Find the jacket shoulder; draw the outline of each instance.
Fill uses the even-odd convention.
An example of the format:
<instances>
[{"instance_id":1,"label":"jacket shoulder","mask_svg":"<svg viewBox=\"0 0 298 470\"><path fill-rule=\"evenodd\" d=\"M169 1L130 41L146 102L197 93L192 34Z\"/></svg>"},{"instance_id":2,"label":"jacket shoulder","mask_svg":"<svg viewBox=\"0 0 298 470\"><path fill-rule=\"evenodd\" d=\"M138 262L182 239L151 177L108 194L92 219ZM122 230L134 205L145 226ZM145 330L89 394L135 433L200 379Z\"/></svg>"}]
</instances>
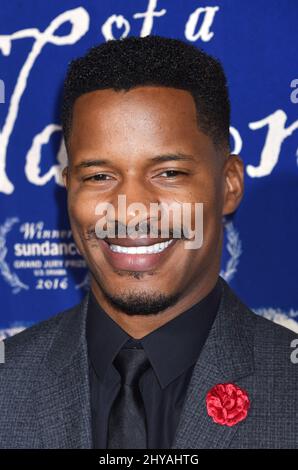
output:
<instances>
[{"instance_id":1,"label":"jacket shoulder","mask_svg":"<svg viewBox=\"0 0 298 470\"><path fill-rule=\"evenodd\" d=\"M256 341L265 341L265 343L270 342L285 343L298 337L298 334L291 330L260 315L253 311L253 309L243 302L231 287L224 279L220 278L222 284L225 297L225 309L228 310L229 317L233 311L234 313L233 321L239 321L243 324L245 329L254 330L256 337Z\"/></svg>"},{"instance_id":2,"label":"jacket shoulder","mask_svg":"<svg viewBox=\"0 0 298 470\"><path fill-rule=\"evenodd\" d=\"M262 370L267 367L267 371L272 367L275 369L282 368L291 372L297 375L298 370L298 366L291 361L291 356L294 346L294 340L298 338L298 334L291 330L283 326L263 317L255 312L243 302L228 284L222 279L225 300L224 307L224 321L221 330L221 334L225 334L229 341L235 344L241 345L246 342L248 349L253 350L253 354L255 358L256 367ZM227 328L232 331L225 333L223 330Z\"/></svg>"},{"instance_id":3,"label":"jacket shoulder","mask_svg":"<svg viewBox=\"0 0 298 470\"><path fill-rule=\"evenodd\" d=\"M298 373L298 364L294 363L292 359L292 355L298 335L293 331L272 321L255 314L257 316L255 334L255 352L259 367L262 369L265 364L271 364L277 374L281 376L287 375L287 371L293 379L296 378L296 383L297 385Z\"/></svg>"},{"instance_id":4,"label":"jacket shoulder","mask_svg":"<svg viewBox=\"0 0 298 470\"><path fill-rule=\"evenodd\" d=\"M17 367L18 365L25 370L27 366L31 368L39 364L44 356L50 348L54 338L64 322L68 323L77 313L81 306L81 302L70 308L65 310L64 310L47 319L35 324L32 326L10 337L4 338L5 352L5 363L0 366L0 371L7 368L9 369Z\"/></svg>"}]
</instances>

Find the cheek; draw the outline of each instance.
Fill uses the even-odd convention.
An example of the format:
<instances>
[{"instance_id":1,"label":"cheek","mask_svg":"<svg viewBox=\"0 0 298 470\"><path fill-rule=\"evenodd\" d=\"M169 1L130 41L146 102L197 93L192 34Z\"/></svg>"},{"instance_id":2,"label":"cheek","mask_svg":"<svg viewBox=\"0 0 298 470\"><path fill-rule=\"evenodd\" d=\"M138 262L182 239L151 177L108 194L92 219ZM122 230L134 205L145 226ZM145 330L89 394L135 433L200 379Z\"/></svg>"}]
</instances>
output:
<instances>
[{"instance_id":1,"label":"cheek","mask_svg":"<svg viewBox=\"0 0 298 470\"><path fill-rule=\"evenodd\" d=\"M205 194L205 199L200 201L202 203L197 203L192 212L191 223L191 235L193 238L191 242L188 246L192 246L192 249L186 249L187 255L190 254L190 262L191 260L191 254L196 259L207 254L211 256L216 248L218 243L222 220L219 201L216 198L212 193L209 198Z\"/></svg>"},{"instance_id":2,"label":"cheek","mask_svg":"<svg viewBox=\"0 0 298 470\"><path fill-rule=\"evenodd\" d=\"M71 192L68 197L68 208L69 214L71 221L75 224L76 228L80 228L83 229L90 225L95 224L95 215L96 201L94 201L90 198L78 192Z\"/></svg>"},{"instance_id":3,"label":"cheek","mask_svg":"<svg viewBox=\"0 0 298 470\"><path fill-rule=\"evenodd\" d=\"M214 230L220 213L220 209L218 201L213 193L206 193L202 195L195 196L195 202L187 203L182 206L182 210L183 218L182 216L183 226L183 233L189 235L188 238L202 236L202 231L204 236L205 230L208 229L207 232L209 232L209 228L212 226Z\"/></svg>"}]
</instances>

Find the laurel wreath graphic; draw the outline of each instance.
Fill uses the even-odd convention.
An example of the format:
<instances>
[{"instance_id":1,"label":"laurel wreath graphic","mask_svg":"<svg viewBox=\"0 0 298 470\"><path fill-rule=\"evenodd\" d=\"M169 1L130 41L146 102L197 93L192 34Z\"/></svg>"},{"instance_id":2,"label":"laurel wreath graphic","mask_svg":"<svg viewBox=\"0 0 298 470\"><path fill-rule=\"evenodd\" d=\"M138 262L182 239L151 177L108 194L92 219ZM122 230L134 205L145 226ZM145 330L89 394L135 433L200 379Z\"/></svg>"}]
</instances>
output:
<instances>
[{"instance_id":1,"label":"laurel wreath graphic","mask_svg":"<svg viewBox=\"0 0 298 470\"><path fill-rule=\"evenodd\" d=\"M240 257L242 253L242 244L239 236L239 232L235 228L233 222L231 221L224 220L224 227L226 231L227 239L227 243L226 248L230 256L229 260L227 262L225 269L221 269L220 275L228 282L233 278L235 273L236 273L239 262Z\"/></svg>"},{"instance_id":2,"label":"laurel wreath graphic","mask_svg":"<svg viewBox=\"0 0 298 470\"><path fill-rule=\"evenodd\" d=\"M90 277L89 273L87 273L81 283L75 285L75 289L78 289L89 290L90 286Z\"/></svg>"},{"instance_id":3,"label":"laurel wreath graphic","mask_svg":"<svg viewBox=\"0 0 298 470\"><path fill-rule=\"evenodd\" d=\"M290 311L284 311L279 308L263 307L260 308L251 308L255 313L265 318L281 325L289 329L290 329L296 333L298 333L298 311L290 308Z\"/></svg>"},{"instance_id":4,"label":"laurel wreath graphic","mask_svg":"<svg viewBox=\"0 0 298 470\"><path fill-rule=\"evenodd\" d=\"M5 260L7 254L6 239L7 235L15 224L19 222L19 219L15 217L11 218L8 218L3 225L0 225L0 272L4 279L12 288L12 292L15 294L19 293L23 289L28 290L30 287L23 283L16 274L12 272L8 264Z\"/></svg>"}]
</instances>

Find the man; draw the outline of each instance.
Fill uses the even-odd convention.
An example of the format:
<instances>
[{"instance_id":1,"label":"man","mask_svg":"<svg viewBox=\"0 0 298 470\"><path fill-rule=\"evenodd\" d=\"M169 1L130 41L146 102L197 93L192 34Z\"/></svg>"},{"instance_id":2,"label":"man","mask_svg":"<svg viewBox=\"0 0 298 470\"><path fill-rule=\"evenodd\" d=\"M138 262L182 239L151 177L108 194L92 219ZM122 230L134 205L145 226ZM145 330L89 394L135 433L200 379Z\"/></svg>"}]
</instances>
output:
<instances>
[{"instance_id":1,"label":"man","mask_svg":"<svg viewBox=\"0 0 298 470\"><path fill-rule=\"evenodd\" d=\"M112 41L93 48L83 57L70 64L64 87L62 122L69 163L62 173L68 194L68 208L73 235L78 249L88 264L91 281L90 291L79 305L6 340L6 362L1 368L0 446L12 448L298 448L297 403L297 366L290 361L293 333L256 315L245 306L219 274L223 234L223 217L237 210L243 194L243 163L239 157L229 153L230 108L225 76L219 62L205 53L178 40L149 36ZM149 208L152 203L191 205L191 226L204 233L200 247L186 248L187 231L176 237L173 216L169 223L169 232L166 237L156 217L157 238L151 237L149 230L153 218ZM117 229L115 234L99 228L100 204L109 204L115 211L106 213L105 228L112 222ZM129 223L137 216L134 204L142 203L148 214L139 220L137 236L131 236ZM203 203L203 224L196 224L196 203ZM126 196L125 210L120 208L119 196ZM125 236L118 236L124 226Z\"/></svg>"}]
</instances>

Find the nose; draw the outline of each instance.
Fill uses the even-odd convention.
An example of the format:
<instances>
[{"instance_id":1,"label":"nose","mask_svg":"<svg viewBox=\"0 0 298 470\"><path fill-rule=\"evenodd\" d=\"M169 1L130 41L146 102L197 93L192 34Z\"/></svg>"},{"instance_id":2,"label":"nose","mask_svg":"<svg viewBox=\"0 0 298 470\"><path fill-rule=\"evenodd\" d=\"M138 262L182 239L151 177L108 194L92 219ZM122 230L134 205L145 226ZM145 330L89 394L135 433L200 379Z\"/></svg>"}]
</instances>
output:
<instances>
[{"instance_id":1,"label":"nose","mask_svg":"<svg viewBox=\"0 0 298 470\"><path fill-rule=\"evenodd\" d=\"M158 205L159 202L158 197L154 190L145 182L139 178L140 179L135 178L131 179L127 179L121 186L113 202L115 208L116 218L119 222L128 226L131 224L137 225L137 223L142 224L149 224L151 219L158 220L158 213L151 210L150 204L154 203Z\"/></svg>"}]
</instances>

